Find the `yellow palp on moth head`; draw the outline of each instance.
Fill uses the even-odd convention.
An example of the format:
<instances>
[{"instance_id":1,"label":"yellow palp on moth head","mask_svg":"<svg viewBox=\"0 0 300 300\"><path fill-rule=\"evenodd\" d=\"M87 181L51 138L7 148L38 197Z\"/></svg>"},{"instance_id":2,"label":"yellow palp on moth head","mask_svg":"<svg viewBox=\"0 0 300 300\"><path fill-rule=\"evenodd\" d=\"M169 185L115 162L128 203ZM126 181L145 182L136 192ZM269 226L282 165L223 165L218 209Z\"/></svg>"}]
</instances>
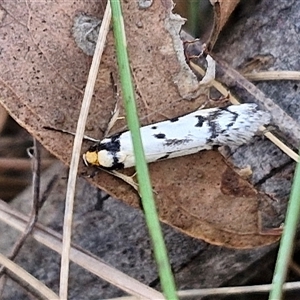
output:
<instances>
[{"instance_id":1,"label":"yellow palp on moth head","mask_svg":"<svg viewBox=\"0 0 300 300\"><path fill-rule=\"evenodd\" d=\"M83 155L83 159L86 166L92 165L96 166L100 166L98 159L98 155L97 151L88 151L84 154Z\"/></svg>"}]
</instances>

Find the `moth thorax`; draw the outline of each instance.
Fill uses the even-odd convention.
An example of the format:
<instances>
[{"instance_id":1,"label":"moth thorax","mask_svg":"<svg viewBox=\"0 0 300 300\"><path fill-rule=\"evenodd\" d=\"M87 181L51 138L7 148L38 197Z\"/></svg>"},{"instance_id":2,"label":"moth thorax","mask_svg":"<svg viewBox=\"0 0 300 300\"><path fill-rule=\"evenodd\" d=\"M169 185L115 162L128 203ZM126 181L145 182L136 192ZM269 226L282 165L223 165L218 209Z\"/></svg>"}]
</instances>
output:
<instances>
[{"instance_id":1,"label":"moth thorax","mask_svg":"<svg viewBox=\"0 0 300 300\"><path fill-rule=\"evenodd\" d=\"M99 165L105 167L109 168L114 167L114 165L121 163L123 163L126 157L122 152L111 152L107 150L100 150L98 153L98 161Z\"/></svg>"}]
</instances>

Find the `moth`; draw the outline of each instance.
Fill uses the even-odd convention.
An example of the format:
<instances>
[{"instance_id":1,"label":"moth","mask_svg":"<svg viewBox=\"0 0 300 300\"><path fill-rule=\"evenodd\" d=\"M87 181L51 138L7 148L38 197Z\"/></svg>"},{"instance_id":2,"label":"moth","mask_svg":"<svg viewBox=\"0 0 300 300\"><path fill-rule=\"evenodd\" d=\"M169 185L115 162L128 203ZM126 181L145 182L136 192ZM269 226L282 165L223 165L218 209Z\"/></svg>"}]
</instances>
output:
<instances>
[{"instance_id":1,"label":"moth","mask_svg":"<svg viewBox=\"0 0 300 300\"><path fill-rule=\"evenodd\" d=\"M149 163L161 160L192 154L203 150L207 150L211 149L215 146L238 146L248 143L259 130L260 126L270 123L270 114L258 109L256 104L251 104L231 105L224 108L218 108L200 109L183 116L141 127L140 129L146 160ZM101 167L112 170L133 167L135 164L135 160L132 143L131 135L129 131L125 131L103 139L92 145L88 151L83 154L83 160L87 166L91 165Z\"/></svg>"}]
</instances>

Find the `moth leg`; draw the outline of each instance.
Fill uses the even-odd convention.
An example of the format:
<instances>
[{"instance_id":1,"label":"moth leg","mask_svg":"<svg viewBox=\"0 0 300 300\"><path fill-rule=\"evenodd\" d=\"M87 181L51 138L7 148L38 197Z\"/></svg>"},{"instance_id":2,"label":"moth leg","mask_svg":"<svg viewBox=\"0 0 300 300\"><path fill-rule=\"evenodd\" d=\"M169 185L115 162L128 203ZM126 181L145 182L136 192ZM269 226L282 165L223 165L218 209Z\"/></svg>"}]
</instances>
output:
<instances>
[{"instance_id":1,"label":"moth leg","mask_svg":"<svg viewBox=\"0 0 300 300\"><path fill-rule=\"evenodd\" d=\"M138 183L134 181L133 177L136 175L136 172L131 176L126 175L114 170L112 171L108 171L108 172L121 179L125 182L131 186L139 193L139 187Z\"/></svg>"},{"instance_id":2,"label":"moth leg","mask_svg":"<svg viewBox=\"0 0 300 300\"><path fill-rule=\"evenodd\" d=\"M136 172L134 172L134 174L130 176L126 175L115 170L110 171L106 170L103 170L106 172L122 180L126 183L133 187L138 193L141 198L141 196L139 190L139 186L137 182L133 179L136 175ZM154 190L152 191L156 194L158 193Z\"/></svg>"}]
</instances>

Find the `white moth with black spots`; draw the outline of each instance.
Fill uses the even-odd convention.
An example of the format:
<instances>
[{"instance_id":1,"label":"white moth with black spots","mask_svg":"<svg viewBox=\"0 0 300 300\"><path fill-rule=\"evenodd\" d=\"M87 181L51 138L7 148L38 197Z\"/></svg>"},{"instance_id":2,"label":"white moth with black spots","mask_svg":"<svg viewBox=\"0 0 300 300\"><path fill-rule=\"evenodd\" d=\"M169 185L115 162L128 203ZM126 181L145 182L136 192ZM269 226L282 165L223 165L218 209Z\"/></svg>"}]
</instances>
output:
<instances>
[{"instance_id":1,"label":"white moth with black spots","mask_svg":"<svg viewBox=\"0 0 300 300\"><path fill-rule=\"evenodd\" d=\"M201 109L180 117L171 119L142 127L140 129L146 159L148 163L164 159L172 158L192 154L204 150L208 150L215 146L238 146L249 142L262 125L270 123L270 114L257 109L257 104L242 104L240 105L232 105L225 108L219 108ZM109 169L119 169L131 167L135 165L135 160L130 132L126 131L101 140L92 146L83 156L84 161L86 165L93 165Z\"/></svg>"}]
</instances>

